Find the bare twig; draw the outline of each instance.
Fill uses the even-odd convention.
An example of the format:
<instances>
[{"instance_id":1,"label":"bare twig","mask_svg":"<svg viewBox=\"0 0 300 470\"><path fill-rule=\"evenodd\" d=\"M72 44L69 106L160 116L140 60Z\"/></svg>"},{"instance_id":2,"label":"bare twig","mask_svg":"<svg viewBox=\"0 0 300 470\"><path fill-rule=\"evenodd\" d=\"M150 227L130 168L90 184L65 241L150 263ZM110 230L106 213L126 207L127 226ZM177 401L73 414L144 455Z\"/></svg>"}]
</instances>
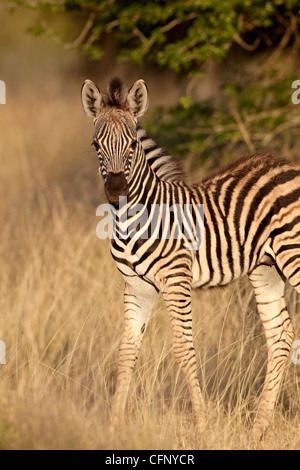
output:
<instances>
[{"instance_id":1,"label":"bare twig","mask_svg":"<svg viewBox=\"0 0 300 470\"><path fill-rule=\"evenodd\" d=\"M166 33L172 29L176 26L190 20L197 18L198 14L196 13L191 13L181 20L177 18L172 20L164 26L161 27L160 30L162 33ZM148 43L144 52L146 54L147 54L155 43L156 39L153 35L148 41ZM143 43L146 44L145 37L143 34L140 38Z\"/></svg>"},{"instance_id":2,"label":"bare twig","mask_svg":"<svg viewBox=\"0 0 300 470\"><path fill-rule=\"evenodd\" d=\"M189 21L193 19L197 18L198 14L196 13L191 13L184 18L185 19L180 20L177 18L173 20L164 26L160 28L162 32L167 32L172 29L176 26L186 21Z\"/></svg>"},{"instance_id":3,"label":"bare twig","mask_svg":"<svg viewBox=\"0 0 300 470\"><path fill-rule=\"evenodd\" d=\"M251 44L251 45L245 42L238 33L234 33L233 38L236 43L237 43L246 50L248 51L252 51L256 50L259 45L261 41L261 38L259 37L256 38L253 44Z\"/></svg>"},{"instance_id":4,"label":"bare twig","mask_svg":"<svg viewBox=\"0 0 300 470\"><path fill-rule=\"evenodd\" d=\"M242 120L237 108L233 106L231 109L232 114L237 123L240 132L250 152L254 152L255 148L252 142L249 134L243 121Z\"/></svg>"},{"instance_id":5,"label":"bare twig","mask_svg":"<svg viewBox=\"0 0 300 470\"><path fill-rule=\"evenodd\" d=\"M275 10L274 15L278 21L280 23L286 28L290 27L289 26L289 22L286 20L285 20L283 16L278 13L279 12Z\"/></svg>"},{"instance_id":6,"label":"bare twig","mask_svg":"<svg viewBox=\"0 0 300 470\"><path fill-rule=\"evenodd\" d=\"M105 28L106 32L108 32L112 30L114 28L119 25L119 20L112 20L111 22L107 23Z\"/></svg>"},{"instance_id":7,"label":"bare twig","mask_svg":"<svg viewBox=\"0 0 300 470\"><path fill-rule=\"evenodd\" d=\"M70 49L78 47L85 39L93 26L96 15L96 13L92 12L89 16L85 24L77 38L73 41L68 43L64 43L61 39L54 31L49 28L48 24L44 21L41 24L44 29L45 32L52 40L66 49Z\"/></svg>"},{"instance_id":8,"label":"bare twig","mask_svg":"<svg viewBox=\"0 0 300 470\"><path fill-rule=\"evenodd\" d=\"M300 123L300 116L296 116L295 118L288 121L277 126L277 127L267 134L265 136L262 140L262 144L264 145L268 145L275 136L288 129L294 127L298 126Z\"/></svg>"},{"instance_id":9,"label":"bare twig","mask_svg":"<svg viewBox=\"0 0 300 470\"><path fill-rule=\"evenodd\" d=\"M216 134L230 132L240 130L236 121L236 123L221 125L223 124L218 124L214 126L187 129L178 127L175 131L179 133L184 133L192 136L199 134ZM254 122L258 122L263 119L272 117L274 118L283 114L282 113L287 111L289 109L286 107L283 107L272 110L272 111L268 110L258 113L250 115L247 115L243 122L245 129L247 125L250 125ZM260 139L267 135L264 133L258 133L254 134Z\"/></svg>"},{"instance_id":10,"label":"bare twig","mask_svg":"<svg viewBox=\"0 0 300 470\"><path fill-rule=\"evenodd\" d=\"M248 125L248 123L257 122L263 119L273 117L273 118L281 115L285 112L287 112L287 106L284 106L279 108L271 110L262 111L251 115L247 115L246 120L245 120Z\"/></svg>"},{"instance_id":11,"label":"bare twig","mask_svg":"<svg viewBox=\"0 0 300 470\"><path fill-rule=\"evenodd\" d=\"M134 35L135 35L140 39L143 44L146 44L148 41L147 37L136 27L134 27L132 31Z\"/></svg>"},{"instance_id":12,"label":"bare twig","mask_svg":"<svg viewBox=\"0 0 300 470\"><path fill-rule=\"evenodd\" d=\"M218 125L211 127L203 127L189 130L185 128L179 128L181 127L176 128L176 132L178 133L182 133L187 134L193 136L193 135L202 134L218 134L220 133L233 131L237 130L237 125L235 124L231 124L227 125Z\"/></svg>"},{"instance_id":13,"label":"bare twig","mask_svg":"<svg viewBox=\"0 0 300 470\"><path fill-rule=\"evenodd\" d=\"M253 21L249 20L246 18L244 13L241 13L238 17L238 25L240 29L242 29L246 28L246 30L251 31L255 28Z\"/></svg>"},{"instance_id":14,"label":"bare twig","mask_svg":"<svg viewBox=\"0 0 300 470\"><path fill-rule=\"evenodd\" d=\"M186 96L189 98L193 97L192 96L193 89L194 89L200 77L192 76L188 83L186 87Z\"/></svg>"},{"instance_id":15,"label":"bare twig","mask_svg":"<svg viewBox=\"0 0 300 470\"><path fill-rule=\"evenodd\" d=\"M291 25L289 25L286 30L280 42L275 51L271 55L267 61L266 65L268 66L272 63L276 61L278 59L282 52L286 47L287 46L292 34L292 29Z\"/></svg>"}]
</instances>

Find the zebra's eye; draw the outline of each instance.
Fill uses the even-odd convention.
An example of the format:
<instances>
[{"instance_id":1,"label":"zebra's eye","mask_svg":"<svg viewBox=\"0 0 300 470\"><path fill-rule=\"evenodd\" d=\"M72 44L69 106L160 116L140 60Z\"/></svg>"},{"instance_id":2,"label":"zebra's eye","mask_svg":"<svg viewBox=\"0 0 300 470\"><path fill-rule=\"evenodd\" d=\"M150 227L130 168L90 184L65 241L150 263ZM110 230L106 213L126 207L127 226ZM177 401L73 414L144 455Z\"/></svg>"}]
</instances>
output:
<instances>
[{"instance_id":1,"label":"zebra's eye","mask_svg":"<svg viewBox=\"0 0 300 470\"><path fill-rule=\"evenodd\" d=\"M137 140L135 140L131 143L131 147L133 151L135 151L137 144Z\"/></svg>"},{"instance_id":2,"label":"zebra's eye","mask_svg":"<svg viewBox=\"0 0 300 470\"><path fill-rule=\"evenodd\" d=\"M92 143L92 146L93 144L96 150L97 151L98 151L100 147L97 141L95 139Z\"/></svg>"}]
</instances>

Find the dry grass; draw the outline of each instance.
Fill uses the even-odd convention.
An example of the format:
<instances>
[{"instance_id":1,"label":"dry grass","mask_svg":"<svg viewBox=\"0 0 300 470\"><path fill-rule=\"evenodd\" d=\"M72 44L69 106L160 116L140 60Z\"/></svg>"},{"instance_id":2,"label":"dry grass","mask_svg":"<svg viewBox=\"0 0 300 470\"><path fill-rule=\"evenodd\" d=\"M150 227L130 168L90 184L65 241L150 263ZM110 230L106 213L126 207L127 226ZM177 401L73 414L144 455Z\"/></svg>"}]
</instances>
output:
<instances>
[{"instance_id":1,"label":"dry grass","mask_svg":"<svg viewBox=\"0 0 300 470\"><path fill-rule=\"evenodd\" d=\"M1 137L0 144L0 213L2 229L0 243L0 338L6 342L8 364L0 366L0 449L249 449L247 435L262 386L266 356L265 342L248 283L242 280L226 289L194 293L195 342L199 361L199 374L207 402L207 420L201 437L192 426L190 403L186 386L173 358L169 322L161 300L157 304L144 341L128 404L127 423L117 434L108 434L108 423L110 403L116 380L118 348L122 329L122 295L123 283L109 255L109 244L97 239L95 231L97 222L95 214L97 204L102 200L101 184L97 177L97 158L90 149L91 125L81 113L80 104L73 101L78 95L50 94L46 101L38 100L32 108L25 91L14 98L10 105L2 106L0 118ZM290 363L272 426L259 448L300 449L299 423L300 411L300 367ZM288 291L298 339L300 334L297 298Z\"/></svg>"}]
</instances>

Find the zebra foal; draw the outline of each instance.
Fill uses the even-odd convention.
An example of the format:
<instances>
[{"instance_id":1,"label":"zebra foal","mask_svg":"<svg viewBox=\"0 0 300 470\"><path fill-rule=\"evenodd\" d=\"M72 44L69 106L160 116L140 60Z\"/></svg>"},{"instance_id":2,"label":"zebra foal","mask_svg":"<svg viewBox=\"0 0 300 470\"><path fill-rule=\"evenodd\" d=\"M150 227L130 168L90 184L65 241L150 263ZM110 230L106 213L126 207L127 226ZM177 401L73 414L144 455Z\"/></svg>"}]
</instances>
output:
<instances>
[{"instance_id":1,"label":"zebra foal","mask_svg":"<svg viewBox=\"0 0 300 470\"><path fill-rule=\"evenodd\" d=\"M128 90L119 78L114 78L109 84L107 91L102 94L92 81L86 80L82 87L82 102L85 113L94 119L94 132L93 143L98 153L100 168L107 197L114 208L116 225L111 245L111 253L125 281L124 304L125 317L124 330L119 352L118 375L112 410L113 420L118 422L124 415L130 381L144 335L158 292L162 292L171 324L175 357L185 375L191 398L195 421L198 422L205 407L198 380L192 329L191 288L223 286L240 277L247 274L253 286L258 310L264 327L268 351L268 359L265 381L252 431L254 438L259 438L269 425L279 392L294 336L293 328L287 309L284 295L285 279L300 293L300 166L275 158L268 154L245 156L197 184L187 185L177 164L165 151L150 138L136 120L145 113L148 105L148 90L143 80L139 80ZM203 206L204 216L200 244L190 245L190 235L184 232L178 233L178 218L183 217L183 207L193 208L188 216L190 232L196 229L200 216L196 209ZM155 213L153 207L177 207L166 214ZM127 218L121 223L124 197L126 202Z\"/></svg>"}]
</instances>

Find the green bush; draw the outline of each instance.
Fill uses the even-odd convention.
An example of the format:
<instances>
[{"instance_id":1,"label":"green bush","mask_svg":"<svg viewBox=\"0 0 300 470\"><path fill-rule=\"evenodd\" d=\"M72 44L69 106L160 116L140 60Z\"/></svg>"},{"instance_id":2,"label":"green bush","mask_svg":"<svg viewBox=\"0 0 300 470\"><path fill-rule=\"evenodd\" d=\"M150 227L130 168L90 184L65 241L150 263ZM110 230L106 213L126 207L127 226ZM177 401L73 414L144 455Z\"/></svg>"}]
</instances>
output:
<instances>
[{"instance_id":1,"label":"green bush","mask_svg":"<svg viewBox=\"0 0 300 470\"><path fill-rule=\"evenodd\" d=\"M291 103L291 87L294 77L289 76L279 80L275 80L270 86L268 81L257 86L256 82L243 86L233 83L228 83L224 88L220 103L216 107L212 102L202 103L191 103L185 98L176 106L155 108L145 120L145 127L154 139L165 146L172 154L183 160L187 161L191 169L204 165L206 169L211 169L219 166L242 154L256 152L272 151L279 155L283 155L283 140L284 142L284 155L300 161L298 150L300 143L300 139L298 130L300 122L298 106Z\"/></svg>"},{"instance_id":2,"label":"green bush","mask_svg":"<svg viewBox=\"0 0 300 470\"><path fill-rule=\"evenodd\" d=\"M137 63L148 62L180 72L196 75L201 73L200 65L211 60L221 61L225 59L233 44L236 43L249 50L278 44L298 12L299 1L295 0L188 0L140 0L136 1L114 0L71 0L51 1L13 0L12 4L35 9L41 12L41 22L32 26L31 31L36 35L49 32L46 21L47 15L63 12L71 18L74 13L82 19L83 29L74 43L93 59L99 59L103 56L102 40L105 35L112 34L119 47L119 58Z\"/></svg>"}]
</instances>

